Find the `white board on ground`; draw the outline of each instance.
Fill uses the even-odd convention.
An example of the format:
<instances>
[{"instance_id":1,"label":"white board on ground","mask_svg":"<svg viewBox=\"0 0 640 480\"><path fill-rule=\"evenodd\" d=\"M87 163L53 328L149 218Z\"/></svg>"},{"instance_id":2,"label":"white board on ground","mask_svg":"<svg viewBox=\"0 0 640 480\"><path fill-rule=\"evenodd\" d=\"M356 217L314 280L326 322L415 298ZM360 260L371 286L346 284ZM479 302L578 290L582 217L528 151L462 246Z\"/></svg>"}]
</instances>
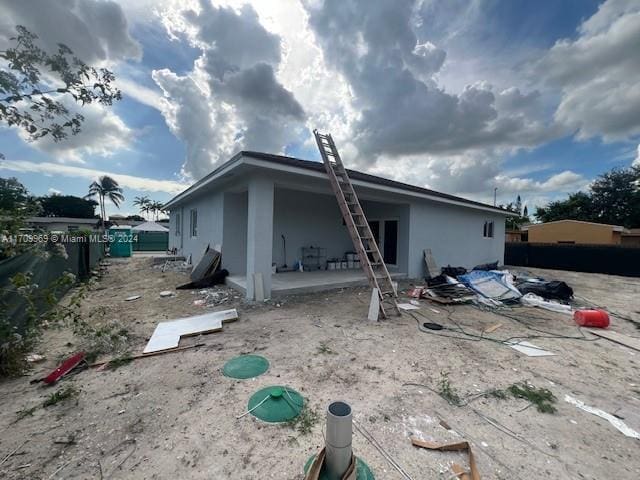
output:
<instances>
[{"instance_id":1,"label":"white board on ground","mask_svg":"<svg viewBox=\"0 0 640 480\"><path fill-rule=\"evenodd\" d=\"M224 322L236 320L238 316L235 309L217 312L213 312L202 315L184 318L166 322L162 322L158 324L152 336L143 351L145 354L179 347L180 337L209 333L222 330L222 323Z\"/></svg>"},{"instance_id":2,"label":"white board on ground","mask_svg":"<svg viewBox=\"0 0 640 480\"><path fill-rule=\"evenodd\" d=\"M628 437L640 439L640 433L639 433L628 426L618 418L602 410L585 404L580 400L574 398L569 395L565 395L565 401L573 405L582 410L600 417L606 420L623 434Z\"/></svg>"},{"instance_id":3,"label":"white board on ground","mask_svg":"<svg viewBox=\"0 0 640 480\"><path fill-rule=\"evenodd\" d=\"M505 344L518 351L528 356L532 357L555 356L556 354L552 352L543 349L531 343L526 341L521 341L517 342L505 342Z\"/></svg>"},{"instance_id":4,"label":"white board on ground","mask_svg":"<svg viewBox=\"0 0 640 480\"><path fill-rule=\"evenodd\" d=\"M377 288L373 288L372 291L370 303L369 307L368 318L371 321L378 321L379 312L380 308L380 300Z\"/></svg>"},{"instance_id":5,"label":"white board on ground","mask_svg":"<svg viewBox=\"0 0 640 480\"><path fill-rule=\"evenodd\" d=\"M399 303L397 304L398 308L399 308L403 310L416 310L420 309L420 307L412 304L410 303Z\"/></svg>"}]
</instances>

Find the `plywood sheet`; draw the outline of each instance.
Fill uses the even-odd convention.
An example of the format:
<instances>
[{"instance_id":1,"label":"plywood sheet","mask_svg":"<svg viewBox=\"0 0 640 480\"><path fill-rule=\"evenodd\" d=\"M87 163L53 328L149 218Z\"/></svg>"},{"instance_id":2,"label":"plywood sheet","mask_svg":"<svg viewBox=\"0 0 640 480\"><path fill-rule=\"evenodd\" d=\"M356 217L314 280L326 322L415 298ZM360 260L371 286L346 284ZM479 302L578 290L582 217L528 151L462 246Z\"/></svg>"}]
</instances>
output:
<instances>
[{"instance_id":1,"label":"plywood sheet","mask_svg":"<svg viewBox=\"0 0 640 480\"><path fill-rule=\"evenodd\" d=\"M181 337L215 332L222 330L222 326L223 322L237 320L237 312L234 308L227 311L213 312L202 315L184 318L166 322L159 323L143 352L145 354L178 347Z\"/></svg>"},{"instance_id":2,"label":"plywood sheet","mask_svg":"<svg viewBox=\"0 0 640 480\"><path fill-rule=\"evenodd\" d=\"M612 331L608 330L600 329L586 329L591 333L595 335L609 340L615 342L635 350L640 351L640 339L632 337Z\"/></svg>"}]
</instances>

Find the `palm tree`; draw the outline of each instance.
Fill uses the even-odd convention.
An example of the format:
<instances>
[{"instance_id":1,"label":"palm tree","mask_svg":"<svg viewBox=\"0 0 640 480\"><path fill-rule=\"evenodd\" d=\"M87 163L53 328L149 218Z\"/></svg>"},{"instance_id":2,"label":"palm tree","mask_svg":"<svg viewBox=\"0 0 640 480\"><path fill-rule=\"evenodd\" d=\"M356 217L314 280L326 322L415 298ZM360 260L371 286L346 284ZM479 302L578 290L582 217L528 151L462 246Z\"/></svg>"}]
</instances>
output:
<instances>
[{"instance_id":1,"label":"palm tree","mask_svg":"<svg viewBox=\"0 0 640 480\"><path fill-rule=\"evenodd\" d=\"M140 197L135 197L133 204L139 207L139 210L143 215L149 213L150 209L150 204L152 203L148 196L138 196Z\"/></svg>"},{"instance_id":2,"label":"palm tree","mask_svg":"<svg viewBox=\"0 0 640 480\"><path fill-rule=\"evenodd\" d=\"M157 221L159 217L159 213L163 213L163 202L157 201L154 201L150 202L150 209L154 212L155 216L155 221Z\"/></svg>"},{"instance_id":3,"label":"palm tree","mask_svg":"<svg viewBox=\"0 0 640 480\"><path fill-rule=\"evenodd\" d=\"M119 204L125 199L122 193L122 189L114 179L108 176L101 176L98 180L93 182L89 188L89 194L84 197L87 198L98 196L101 212L101 223L104 227L105 218L106 214L105 209L105 198L108 198L115 206L119 208Z\"/></svg>"}]
</instances>

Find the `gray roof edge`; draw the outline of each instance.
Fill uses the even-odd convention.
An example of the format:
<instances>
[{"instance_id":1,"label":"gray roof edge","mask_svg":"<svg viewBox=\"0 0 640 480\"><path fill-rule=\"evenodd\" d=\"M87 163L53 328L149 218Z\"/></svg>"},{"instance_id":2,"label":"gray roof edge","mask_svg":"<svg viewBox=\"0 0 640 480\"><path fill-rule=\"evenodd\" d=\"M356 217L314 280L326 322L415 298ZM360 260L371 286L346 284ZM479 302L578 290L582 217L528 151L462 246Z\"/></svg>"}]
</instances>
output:
<instances>
[{"instance_id":1,"label":"gray roof edge","mask_svg":"<svg viewBox=\"0 0 640 480\"><path fill-rule=\"evenodd\" d=\"M240 151L229 160L218 167L184 191L180 193L166 203L165 207L186 199L198 188L224 169L243 157L249 157L283 165L324 172L324 166L321 162L306 160L285 156L253 151ZM494 206L461 197L424 188L354 170L346 169L351 180L358 180L377 185L395 188L409 192L423 194L447 201L458 202L471 207L487 209L506 216L516 216L516 214Z\"/></svg>"}]
</instances>

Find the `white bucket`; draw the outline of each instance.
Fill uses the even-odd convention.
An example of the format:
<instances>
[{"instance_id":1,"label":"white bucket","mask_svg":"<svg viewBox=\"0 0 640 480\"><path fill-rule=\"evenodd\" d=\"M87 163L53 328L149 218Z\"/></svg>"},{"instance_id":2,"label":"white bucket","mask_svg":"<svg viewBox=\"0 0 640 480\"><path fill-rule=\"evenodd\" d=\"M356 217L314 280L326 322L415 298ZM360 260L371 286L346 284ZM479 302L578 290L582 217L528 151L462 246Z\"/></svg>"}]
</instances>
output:
<instances>
[{"instance_id":1,"label":"white bucket","mask_svg":"<svg viewBox=\"0 0 640 480\"><path fill-rule=\"evenodd\" d=\"M327 270L335 270L336 268L336 263L331 261L329 262L327 262Z\"/></svg>"},{"instance_id":2,"label":"white bucket","mask_svg":"<svg viewBox=\"0 0 640 480\"><path fill-rule=\"evenodd\" d=\"M356 256L356 254L354 253L347 253L346 256L347 261L349 262L353 262L355 260Z\"/></svg>"},{"instance_id":3,"label":"white bucket","mask_svg":"<svg viewBox=\"0 0 640 480\"><path fill-rule=\"evenodd\" d=\"M341 262L337 261L339 262L335 262L335 270L340 270L341 268Z\"/></svg>"},{"instance_id":4,"label":"white bucket","mask_svg":"<svg viewBox=\"0 0 640 480\"><path fill-rule=\"evenodd\" d=\"M348 267L348 262L344 261L342 261L341 264L341 269L347 269Z\"/></svg>"},{"instance_id":5,"label":"white bucket","mask_svg":"<svg viewBox=\"0 0 640 480\"><path fill-rule=\"evenodd\" d=\"M354 261L354 268L357 269L361 268L361 262L359 260L355 260L357 261Z\"/></svg>"},{"instance_id":6,"label":"white bucket","mask_svg":"<svg viewBox=\"0 0 640 480\"><path fill-rule=\"evenodd\" d=\"M348 264L348 268L350 269L354 269L355 265L354 266L355 262L352 260L350 260L346 263Z\"/></svg>"}]
</instances>

